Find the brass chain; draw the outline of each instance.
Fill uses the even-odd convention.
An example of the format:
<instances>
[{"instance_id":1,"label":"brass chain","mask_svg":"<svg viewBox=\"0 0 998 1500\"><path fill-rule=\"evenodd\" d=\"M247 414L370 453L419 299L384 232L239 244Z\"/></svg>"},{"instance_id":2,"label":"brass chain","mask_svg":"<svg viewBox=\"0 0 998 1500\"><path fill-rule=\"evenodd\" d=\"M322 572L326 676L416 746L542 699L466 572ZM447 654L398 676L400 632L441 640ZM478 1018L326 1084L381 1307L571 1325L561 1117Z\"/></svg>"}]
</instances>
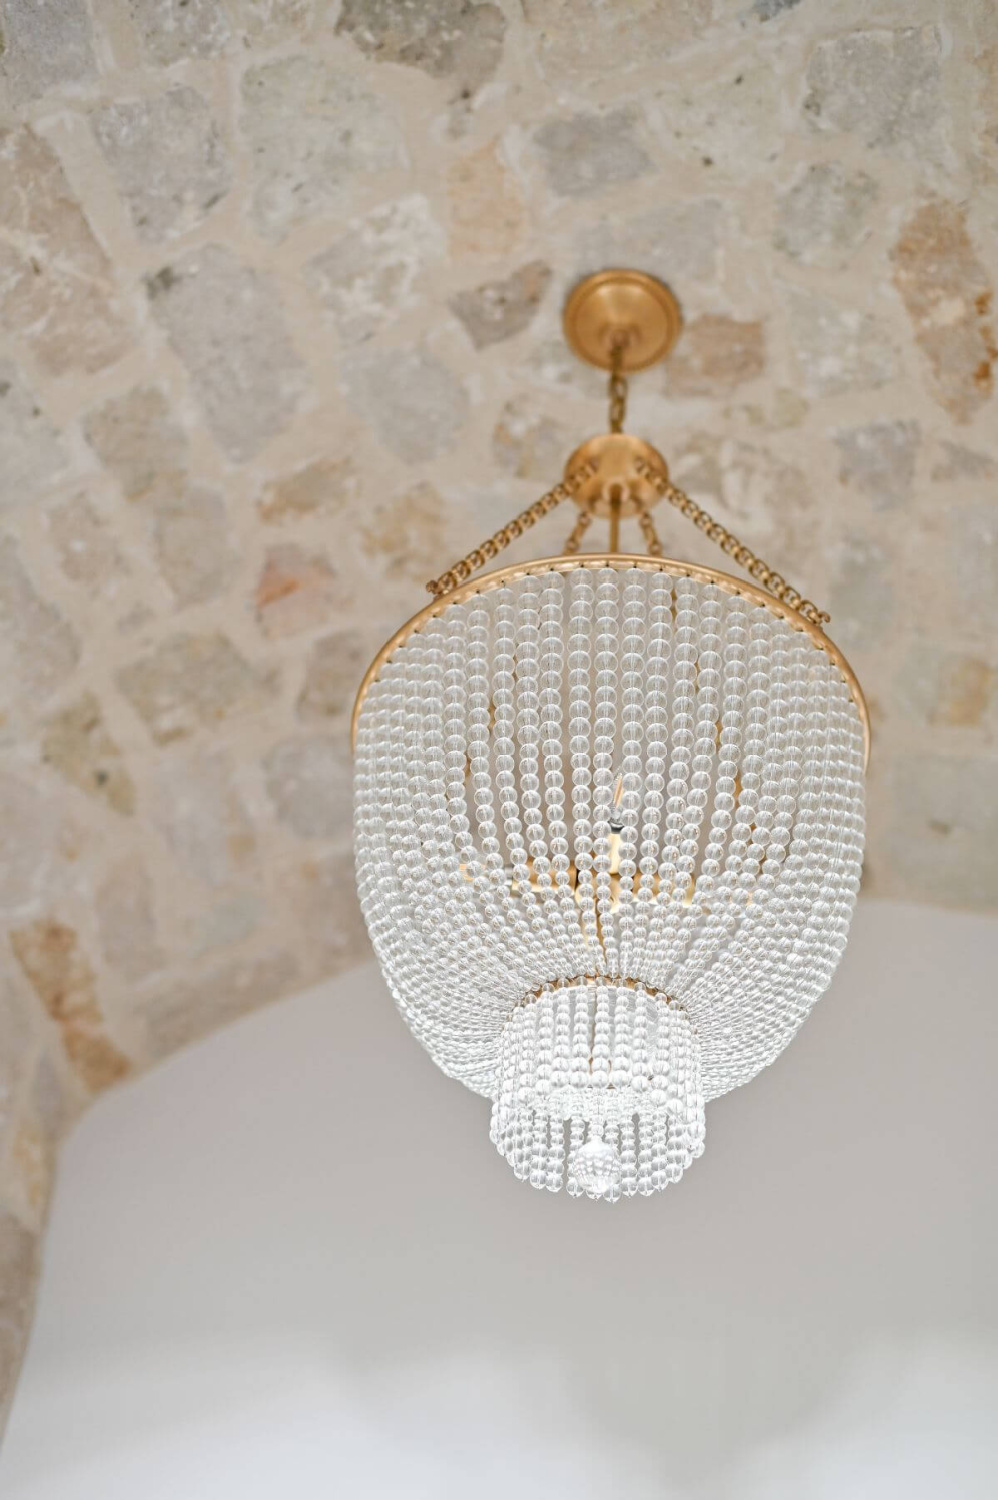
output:
<instances>
[{"instance_id":1,"label":"brass chain","mask_svg":"<svg viewBox=\"0 0 998 1500\"><path fill-rule=\"evenodd\" d=\"M582 465L562 482L554 487L439 577L428 582L426 586L427 592L436 597L449 593L508 546L571 495L595 472L595 467L591 462Z\"/></svg>"},{"instance_id":2,"label":"brass chain","mask_svg":"<svg viewBox=\"0 0 998 1500\"><path fill-rule=\"evenodd\" d=\"M621 342L614 342L611 353L612 364L607 389L609 405L609 424L611 433L621 433L626 415L628 384L621 368L625 344Z\"/></svg>"},{"instance_id":3,"label":"brass chain","mask_svg":"<svg viewBox=\"0 0 998 1500\"><path fill-rule=\"evenodd\" d=\"M591 510L588 508L581 510L577 521L564 545L563 552L567 555L574 555L578 553L581 542L586 532L592 523L594 518Z\"/></svg>"},{"instance_id":4,"label":"brass chain","mask_svg":"<svg viewBox=\"0 0 998 1500\"><path fill-rule=\"evenodd\" d=\"M658 493L690 520L756 581L775 598L789 606L809 622L821 627L830 621L830 615L805 598L779 574L757 556L735 536L668 479L657 473L638 459L639 472L651 481Z\"/></svg>"},{"instance_id":5,"label":"brass chain","mask_svg":"<svg viewBox=\"0 0 998 1500\"><path fill-rule=\"evenodd\" d=\"M649 511L642 501L636 500L639 507L637 514L638 523L647 547L648 555L655 557L663 556L662 547L653 520Z\"/></svg>"}]
</instances>

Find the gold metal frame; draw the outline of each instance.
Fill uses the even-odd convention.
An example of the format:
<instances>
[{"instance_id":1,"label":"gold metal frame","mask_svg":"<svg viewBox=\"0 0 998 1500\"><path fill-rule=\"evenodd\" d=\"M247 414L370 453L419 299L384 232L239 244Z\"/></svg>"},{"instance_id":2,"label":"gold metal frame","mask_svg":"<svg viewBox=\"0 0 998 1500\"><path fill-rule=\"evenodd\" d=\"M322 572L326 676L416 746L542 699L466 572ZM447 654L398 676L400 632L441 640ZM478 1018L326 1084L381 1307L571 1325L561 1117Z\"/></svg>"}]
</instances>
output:
<instances>
[{"instance_id":1,"label":"gold metal frame","mask_svg":"<svg viewBox=\"0 0 998 1500\"><path fill-rule=\"evenodd\" d=\"M743 597L764 607L810 637L818 649L824 651L840 671L856 704L863 729L865 753L864 766L868 765L871 746L871 732L869 710L859 682L844 655L818 626L756 585L710 567L668 558L616 553L606 554L564 555L513 565L469 579L451 591L436 598L405 623L378 652L362 679L353 710L351 724L351 747L355 746L360 715L368 690L394 652L429 621L440 616L450 605L461 603L477 595L491 592L521 578L552 572L569 573L581 568L596 570L609 567L619 572L633 568L646 572L665 572L715 584L726 593Z\"/></svg>"}]
</instances>

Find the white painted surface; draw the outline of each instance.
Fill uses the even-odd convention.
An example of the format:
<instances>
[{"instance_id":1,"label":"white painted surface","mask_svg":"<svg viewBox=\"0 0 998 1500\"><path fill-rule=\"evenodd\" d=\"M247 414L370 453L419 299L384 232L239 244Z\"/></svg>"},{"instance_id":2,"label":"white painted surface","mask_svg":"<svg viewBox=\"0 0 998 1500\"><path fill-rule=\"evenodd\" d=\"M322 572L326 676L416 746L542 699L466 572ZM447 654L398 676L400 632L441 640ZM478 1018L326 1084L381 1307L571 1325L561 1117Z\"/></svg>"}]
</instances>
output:
<instances>
[{"instance_id":1,"label":"white painted surface","mask_svg":"<svg viewBox=\"0 0 998 1500\"><path fill-rule=\"evenodd\" d=\"M100 1102L68 1144L55 1203L37 1325L0 1463L3 1500L263 1500L272 1497L626 1497L630 1500L992 1500L998 1489L998 1240L993 1167L998 1121L998 921L866 902L835 984L788 1052L758 1081L709 1107L707 1152L675 1190L611 1207L537 1193L516 1183L487 1140L487 1105L440 1076L404 1030L373 967L249 1018ZM381 1108L357 1120L368 1086L380 1094Z\"/></svg>"}]
</instances>

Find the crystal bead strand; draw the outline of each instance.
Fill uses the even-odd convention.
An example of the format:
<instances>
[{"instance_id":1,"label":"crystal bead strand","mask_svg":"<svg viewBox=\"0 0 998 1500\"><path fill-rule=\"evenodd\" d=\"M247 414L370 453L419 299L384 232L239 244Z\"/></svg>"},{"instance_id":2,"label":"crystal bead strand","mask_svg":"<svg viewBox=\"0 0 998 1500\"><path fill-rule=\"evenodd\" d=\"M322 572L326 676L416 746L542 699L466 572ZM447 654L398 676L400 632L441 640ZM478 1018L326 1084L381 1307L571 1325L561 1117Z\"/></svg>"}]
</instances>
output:
<instances>
[{"instance_id":1,"label":"crystal bead strand","mask_svg":"<svg viewBox=\"0 0 998 1500\"><path fill-rule=\"evenodd\" d=\"M635 911L635 877L637 873L637 849L642 798L645 636L645 620L647 612L647 592L644 575L635 569L618 575L623 582L622 627L620 671L621 735L621 755L620 764L621 794L617 810L618 834L618 901L617 924L620 943L619 972L627 977L632 974Z\"/></svg>"},{"instance_id":2,"label":"crystal bead strand","mask_svg":"<svg viewBox=\"0 0 998 1500\"><path fill-rule=\"evenodd\" d=\"M668 701L667 684L669 679L672 639L673 582L668 574L655 574L650 580L646 640L644 800L642 815L640 854L640 883L637 897L631 972L636 978L645 975L650 960L649 943L653 920L657 923L659 903L656 898L658 884L661 825L665 796L667 764Z\"/></svg>"},{"instance_id":3,"label":"crystal bead strand","mask_svg":"<svg viewBox=\"0 0 998 1500\"><path fill-rule=\"evenodd\" d=\"M591 692L592 663L590 645L595 607L595 591L589 570L579 570L572 574L569 613L569 745L572 774L572 837L576 870L576 899L585 940L584 972L601 973L605 971L605 958L599 941L593 868L592 798L591 794L592 768L590 741L593 726Z\"/></svg>"}]
</instances>

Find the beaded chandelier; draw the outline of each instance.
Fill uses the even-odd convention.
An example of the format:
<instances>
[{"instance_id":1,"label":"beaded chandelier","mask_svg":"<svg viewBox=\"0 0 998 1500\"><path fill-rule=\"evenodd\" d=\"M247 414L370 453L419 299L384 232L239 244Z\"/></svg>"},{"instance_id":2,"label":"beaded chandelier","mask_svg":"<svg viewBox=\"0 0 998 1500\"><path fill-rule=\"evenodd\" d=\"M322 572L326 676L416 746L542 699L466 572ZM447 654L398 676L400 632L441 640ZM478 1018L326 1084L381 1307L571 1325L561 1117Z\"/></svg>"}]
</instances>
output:
<instances>
[{"instance_id":1,"label":"beaded chandelier","mask_svg":"<svg viewBox=\"0 0 998 1500\"><path fill-rule=\"evenodd\" d=\"M578 355L610 371L610 432L591 439L570 456L562 482L427 588L434 599L385 645L365 675L354 713L356 862L361 903L377 957L404 1019L442 1070L492 1101L491 1139L518 1178L538 1187L610 1201L675 1183L704 1148L704 1102L748 1081L783 1050L828 984L845 945L860 877L869 722L862 691L843 656L823 632L829 619L673 484L656 449L623 431L627 373L662 359L680 331L678 307L666 286L639 272L611 271L580 282L565 305L565 333ZM754 581L663 557L650 510L663 497L688 517ZM473 576L503 548L568 498L580 509L563 555ZM580 553L581 540L597 516L610 522L607 553ZM621 522L637 522L649 555L619 551Z\"/></svg>"}]
</instances>

